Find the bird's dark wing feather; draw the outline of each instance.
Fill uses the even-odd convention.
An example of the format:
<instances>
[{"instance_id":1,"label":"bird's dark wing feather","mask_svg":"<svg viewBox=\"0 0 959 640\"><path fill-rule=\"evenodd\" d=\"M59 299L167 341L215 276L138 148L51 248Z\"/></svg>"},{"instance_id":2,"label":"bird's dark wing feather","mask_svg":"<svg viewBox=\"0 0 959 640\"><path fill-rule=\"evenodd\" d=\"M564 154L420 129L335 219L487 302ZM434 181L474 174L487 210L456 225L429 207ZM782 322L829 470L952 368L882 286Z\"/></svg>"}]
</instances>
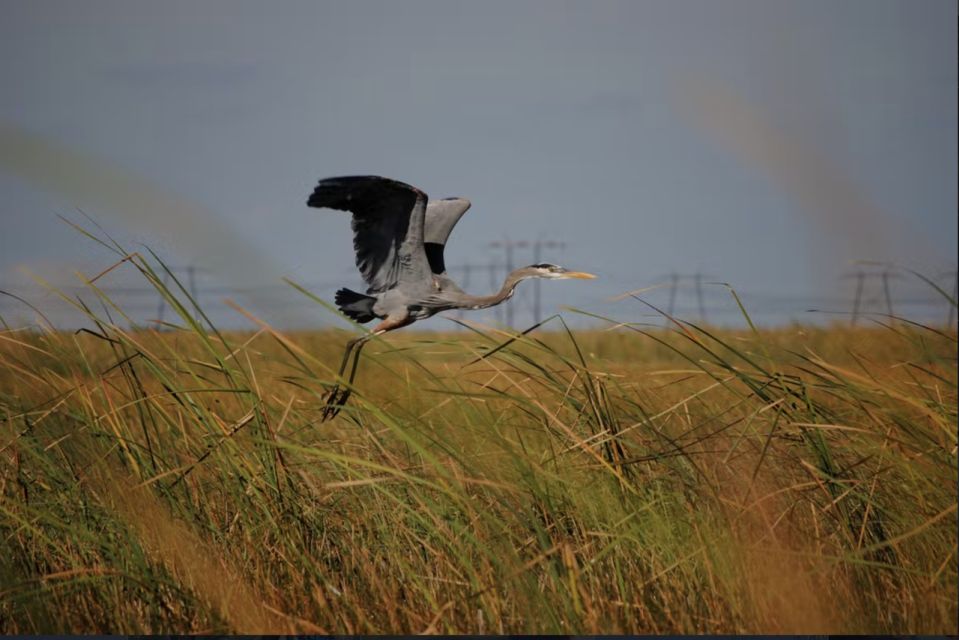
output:
<instances>
[{"instance_id":1,"label":"bird's dark wing feather","mask_svg":"<svg viewBox=\"0 0 959 640\"><path fill-rule=\"evenodd\" d=\"M430 201L426 207L425 218L425 250L432 273L443 274L446 270L444 258L444 251L445 245L452 230L464 213L470 208L471 204L469 200L462 198L448 198L440 200Z\"/></svg>"},{"instance_id":2,"label":"bird's dark wing feather","mask_svg":"<svg viewBox=\"0 0 959 640\"><path fill-rule=\"evenodd\" d=\"M422 191L402 182L376 176L348 176L322 179L307 202L308 206L320 208L325 207L351 212L357 266L368 285L368 293L380 293L395 287L400 282L429 283L431 279L429 264L423 247L425 213L427 197Z\"/></svg>"}]
</instances>

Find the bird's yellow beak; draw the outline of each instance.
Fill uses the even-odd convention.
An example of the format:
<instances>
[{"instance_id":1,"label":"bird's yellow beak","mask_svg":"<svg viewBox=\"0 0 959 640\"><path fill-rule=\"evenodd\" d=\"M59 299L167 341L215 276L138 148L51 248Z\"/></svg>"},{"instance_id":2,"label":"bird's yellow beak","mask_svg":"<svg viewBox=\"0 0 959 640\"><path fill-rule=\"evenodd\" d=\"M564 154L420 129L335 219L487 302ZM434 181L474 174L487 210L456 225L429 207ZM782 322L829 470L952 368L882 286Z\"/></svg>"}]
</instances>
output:
<instances>
[{"instance_id":1,"label":"bird's yellow beak","mask_svg":"<svg viewBox=\"0 0 959 640\"><path fill-rule=\"evenodd\" d=\"M596 275L584 272L565 272L564 276L568 278L585 279L594 279L597 277Z\"/></svg>"}]
</instances>

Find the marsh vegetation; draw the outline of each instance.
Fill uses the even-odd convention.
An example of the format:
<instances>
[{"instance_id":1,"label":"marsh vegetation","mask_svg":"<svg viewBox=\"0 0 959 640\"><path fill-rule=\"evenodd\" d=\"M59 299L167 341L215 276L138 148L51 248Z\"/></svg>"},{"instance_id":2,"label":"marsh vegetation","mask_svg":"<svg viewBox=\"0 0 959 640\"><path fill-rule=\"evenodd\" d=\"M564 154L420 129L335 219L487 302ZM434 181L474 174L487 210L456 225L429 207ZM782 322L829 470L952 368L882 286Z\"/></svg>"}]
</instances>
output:
<instances>
[{"instance_id":1,"label":"marsh vegetation","mask_svg":"<svg viewBox=\"0 0 959 640\"><path fill-rule=\"evenodd\" d=\"M133 324L94 281L86 299L87 331L3 330L0 337L0 628L4 633L408 633L957 633L956 332L885 318L857 330L839 326L719 330L678 321L665 328L608 321L599 330L569 331L560 316L524 336L474 325L449 333L400 333L369 343L351 402L333 422L320 423L323 400L349 331L284 332L255 320L251 332L219 332L192 306L187 290L136 254L116 268L140 270L180 314L163 332Z\"/></svg>"}]
</instances>

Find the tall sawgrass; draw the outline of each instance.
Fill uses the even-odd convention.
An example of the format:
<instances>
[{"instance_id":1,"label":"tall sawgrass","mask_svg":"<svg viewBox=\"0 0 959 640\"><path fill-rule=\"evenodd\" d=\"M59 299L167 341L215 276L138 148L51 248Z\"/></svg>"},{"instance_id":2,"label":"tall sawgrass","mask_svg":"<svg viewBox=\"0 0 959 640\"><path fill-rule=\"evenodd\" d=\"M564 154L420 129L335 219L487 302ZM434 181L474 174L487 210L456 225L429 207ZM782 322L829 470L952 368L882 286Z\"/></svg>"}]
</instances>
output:
<instances>
[{"instance_id":1,"label":"tall sawgrass","mask_svg":"<svg viewBox=\"0 0 959 640\"><path fill-rule=\"evenodd\" d=\"M0 626L5 633L111 632L510 633L726 633L743 632L956 633L956 332L884 318L872 329L820 328L721 330L673 319L668 330L607 320L609 330L573 332L559 316L524 334L470 324L457 334L400 334L374 339L364 352L352 400L332 423L319 420L348 331L282 332L234 304L256 326L252 332L220 332L157 257L130 253L106 239L120 259L115 269L136 269L179 315L160 331L129 318L107 293L111 270L88 280L89 295L65 299L85 313L89 326L80 332L6 330L0 334Z\"/></svg>"}]
</instances>

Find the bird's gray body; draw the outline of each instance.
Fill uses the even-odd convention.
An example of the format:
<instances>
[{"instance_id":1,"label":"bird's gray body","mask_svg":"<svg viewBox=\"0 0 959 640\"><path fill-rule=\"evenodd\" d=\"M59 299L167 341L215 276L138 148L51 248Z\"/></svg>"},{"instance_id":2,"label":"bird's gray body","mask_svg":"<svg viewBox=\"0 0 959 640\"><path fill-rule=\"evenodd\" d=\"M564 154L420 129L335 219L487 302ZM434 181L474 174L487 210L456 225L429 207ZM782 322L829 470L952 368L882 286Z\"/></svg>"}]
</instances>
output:
<instances>
[{"instance_id":1,"label":"bird's gray body","mask_svg":"<svg viewBox=\"0 0 959 640\"><path fill-rule=\"evenodd\" d=\"M405 305L410 316L417 320L424 319L443 311L457 308L462 296L467 295L446 273L444 249L452 229L472 204L466 198L447 198L427 202L423 222L423 248L429 268L429 275L413 282L404 281L402 287L398 287L376 294L377 300L372 309L378 318L387 318L392 310ZM416 223L411 215L411 225Z\"/></svg>"},{"instance_id":2,"label":"bird's gray body","mask_svg":"<svg viewBox=\"0 0 959 640\"><path fill-rule=\"evenodd\" d=\"M511 297L517 284L526 278L593 278L590 274L568 271L555 265L541 264L520 268L508 274L500 290L490 296L474 296L463 291L446 273L444 250L451 231L470 206L470 201L459 197L430 201L424 192L406 183L377 176L347 176L321 180L306 203L312 207L337 209L351 212L357 266L368 287L365 295L345 288L336 292L336 302L341 312L358 322L365 323L377 318L383 320L370 333L349 343L340 370L342 376L352 350L357 348L350 383L355 373L359 351L369 337L405 326L443 311L454 309L480 309L498 304ZM337 384L331 392L324 418L333 417L349 396L349 390L341 393Z\"/></svg>"}]
</instances>

